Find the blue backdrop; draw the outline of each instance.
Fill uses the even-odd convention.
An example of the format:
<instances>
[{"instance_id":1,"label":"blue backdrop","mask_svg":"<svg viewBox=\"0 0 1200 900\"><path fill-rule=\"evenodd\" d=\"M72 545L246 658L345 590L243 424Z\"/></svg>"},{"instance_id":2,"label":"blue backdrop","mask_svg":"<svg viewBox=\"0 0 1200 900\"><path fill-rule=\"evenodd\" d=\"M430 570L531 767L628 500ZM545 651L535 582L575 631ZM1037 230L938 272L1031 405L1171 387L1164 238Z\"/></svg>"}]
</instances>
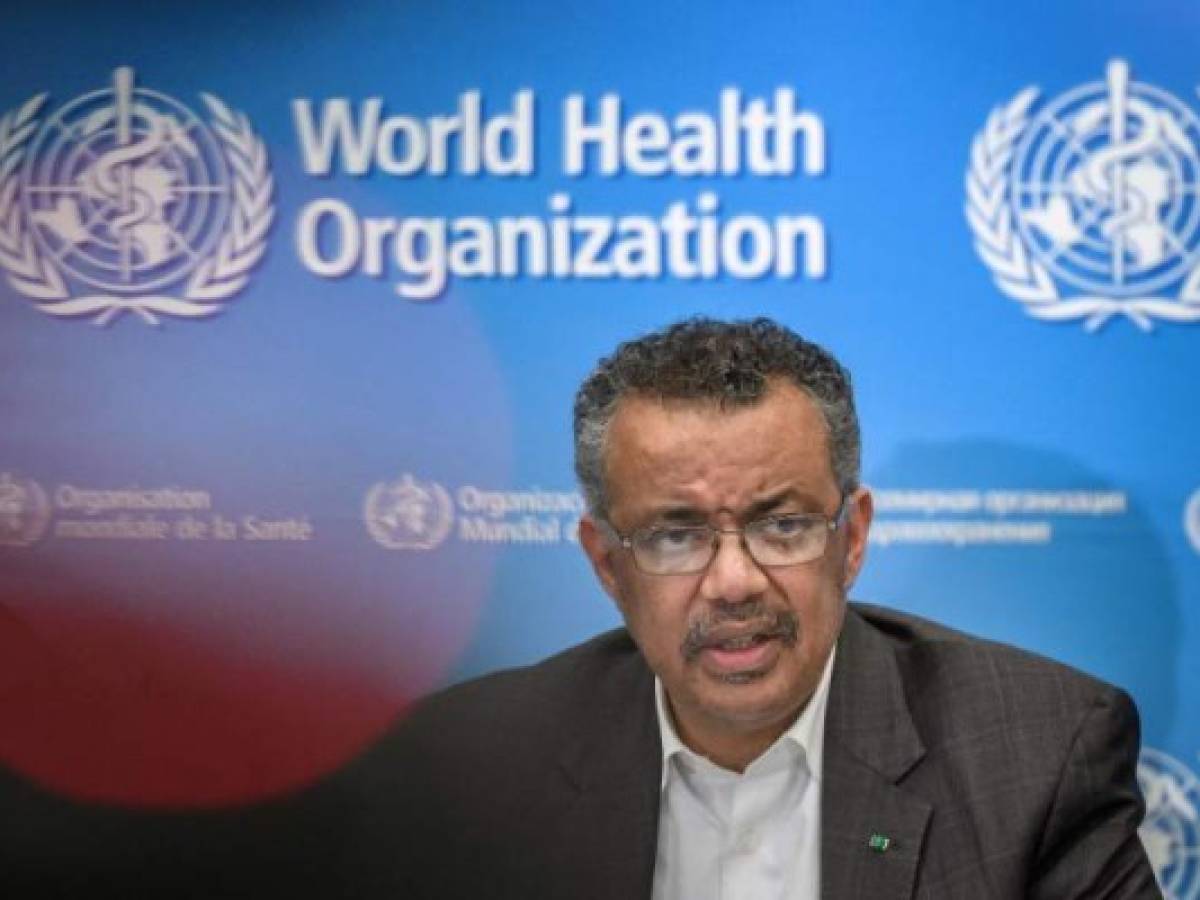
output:
<instances>
[{"instance_id":1,"label":"blue backdrop","mask_svg":"<svg viewBox=\"0 0 1200 900\"><path fill-rule=\"evenodd\" d=\"M1200 329L1200 9L1188 2L792 3L435 4L42 4L4 12L0 41L0 342L0 697L0 761L15 778L74 801L150 809L233 808L309 785L369 746L418 694L480 672L532 661L618 622L572 538L580 504L571 475L570 406L577 383L616 342L687 315L771 316L832 349L854 371L864 431L866 480L879 495L879 524L856 595L1051 655L1128 688L1143 714L1149 846L1171 896L1196 896L1200 757L1200 423L1196 399Z\"/></svg>"}]
</instances>

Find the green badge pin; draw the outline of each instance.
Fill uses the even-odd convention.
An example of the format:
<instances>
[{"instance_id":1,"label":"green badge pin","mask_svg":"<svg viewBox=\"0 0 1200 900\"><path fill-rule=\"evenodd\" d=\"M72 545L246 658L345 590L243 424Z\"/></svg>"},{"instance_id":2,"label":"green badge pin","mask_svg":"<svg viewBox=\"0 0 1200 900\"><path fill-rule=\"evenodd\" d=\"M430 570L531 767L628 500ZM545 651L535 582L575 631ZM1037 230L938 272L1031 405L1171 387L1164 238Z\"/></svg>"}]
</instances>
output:
<instances>
[{"instance_id":1,"label":"green badge pin","mask_svg":"<svg viewBox=\"0 0 1200 900\"><path fill-rule=\"evenodd\" d=\"M891 839L886 835L879 833L872 833L868 841L868 845L870 849L878 853L883 853L887 851L891 845Z\"/></svg>"}]
</instances>

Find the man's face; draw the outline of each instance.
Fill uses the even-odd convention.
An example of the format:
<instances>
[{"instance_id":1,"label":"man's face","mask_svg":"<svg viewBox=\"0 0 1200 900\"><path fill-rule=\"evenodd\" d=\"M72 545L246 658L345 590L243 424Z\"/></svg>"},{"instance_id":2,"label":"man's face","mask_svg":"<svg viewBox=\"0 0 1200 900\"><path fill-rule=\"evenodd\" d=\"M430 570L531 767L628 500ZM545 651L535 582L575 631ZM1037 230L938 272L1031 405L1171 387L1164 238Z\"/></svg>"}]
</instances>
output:
<instances>
[{"instance_id":1,"label":"man's face","mask_svg":"<svg viewBox=\"0 0 1200 900\"><path fill-rule=\"evenodd\" d=\"M651 575L638 570L630 554L597 523L585 517L580 538L606 591L614 598L645 658L664 684L681 736L694 746L746 736L782 733L814 691L843 621L845 592L861 566L872 508L869 494L862 489L849 498L847 522L830 537L823 558L790 567L761 567L748 555L737 535L721 535L716 555L703 573L684 575ZM842 499L830 465L824 420L809 396L789 383L776 381L757 405L722 410L712 403L670 402L634 397L623 399L609 429L605 468L611 526L624 535L652 525L705 523L728 529L770 515L813 512L833 517Z\"/></svg>"}]
</instances>

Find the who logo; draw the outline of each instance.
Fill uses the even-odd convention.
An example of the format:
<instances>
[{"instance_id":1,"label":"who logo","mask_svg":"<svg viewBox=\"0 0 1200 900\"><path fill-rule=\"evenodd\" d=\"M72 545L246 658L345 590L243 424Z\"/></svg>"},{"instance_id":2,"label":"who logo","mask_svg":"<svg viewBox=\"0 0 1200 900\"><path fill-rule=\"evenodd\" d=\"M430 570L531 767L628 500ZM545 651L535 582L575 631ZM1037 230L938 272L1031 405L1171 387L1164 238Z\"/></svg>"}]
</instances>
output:
<instances>
[{"instance_id":1,"label":"who logo","mask_svg":"<svg viewBox=\"0 0 1200 900\"><path fill-rule=\"evenodd\" d=\"M1183 522L1185 532L1192 547L1196 553L1200 555L1200 488L1190 496L1184 507Z\"/></svg>"},{"instance_id":2,"label":"who logo","mask_svg":"<svg viewBox=\"0 0 1200 900\"><path fill-rule=\"evenodd\" d=\"M994 110L972 144L966 183L966 215L977 251L1001 291L1022 304L1029 316L1052 322L1081 321L1086 330L1094 332L1115 316L1124 316L1146 332L1157 322L1200 323L1200 121L1193 110L1169 93L1131 79L1128 63L1117 58L1108 64L1105 81L1081 85L1040 106L1038 87L1028 87Z\"/></svg>"},{"instance_id":3,"label":"who logo","mask_svg":"<svg viewBox=\"0 0 1200 900\"><path fill-rule=\"evenodd\" d=\"M264 147L245 117L211 94L200 95L210 118L206 123L180 102L164 94L136 86L133 69L124 66L114 71L111 86L80 96L43 118L46 94L37 95L0 118L0 265L10 286L44 312L57 317L88 317L101 326L130 311L154 326L164 317L199 318L213 315L246 284L252 267L261 259L274 215L273 184Z\"/></svg>"},{"instance_id":4,"label":"who logo","mask_svg":"<svg viewBox=\"0 0 1200 900\"><path fill-rule=\"evenodd\" d=\"M1144 746L1137 767L1137 779L1146 803L1146 815L1138 831L1166 900L1196 900L1200 895L1200 782L1195 773L1177 759L1159 750Z\"/></svg>"},{"instance_id":5,"label":"who logo","mask_svg":"<svg viewBox=\"0 0 1200 900\"><path fill-rule=\"evenodd\" d=\"M419 481L410 474L406 473L396 481L375 483L368 491L363 504L363 519L368 532L380 546L390 549L430 550L440 545L450 533L454 519L454 504L449 494L440 483Z\"/></svg>"},{"instance_id":6,"label":"who logo","mask_svg":"<svg viewBox=\"0 0 1200 900\"><path fill-rule=\"evenodd\" d=\"M51 509L45 490L35 481L14 476L11 472L2 472L0 476L0 547L25 547L36 543L45 535L51 516Z\"/></svg>"}]
</instances>

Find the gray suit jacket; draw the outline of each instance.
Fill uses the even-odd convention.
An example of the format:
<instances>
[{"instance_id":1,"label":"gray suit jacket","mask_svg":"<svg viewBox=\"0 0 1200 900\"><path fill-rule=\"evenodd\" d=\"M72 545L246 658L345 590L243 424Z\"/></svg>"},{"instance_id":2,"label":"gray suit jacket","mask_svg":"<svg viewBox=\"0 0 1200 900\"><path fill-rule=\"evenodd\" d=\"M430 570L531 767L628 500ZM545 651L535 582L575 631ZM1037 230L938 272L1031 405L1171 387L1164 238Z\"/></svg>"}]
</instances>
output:
<instances>
[{"instance_id":1,"label":"gray suit jacket","mask_svg":"<svg viewBox=\"0 0 1200 900\"><path fill-rule=\"evenodd\" d=\"M656 848L661 754L649 672L626 632L617 630L531 668L489 676L438 695L341 772L302 792L242 810L173 813L92 806L51 795L0 769L0 896L7 898L313 898L345 900L413 900L519 898L523 900L641 900L650 896ZM1119 898L1160 896L1134 831L1142 813L1134 777L1137 717L1126 695L1062 666L884 610L856 607L849 612L839 647L827 713L823 798L822 895L829 900L923 898ZM883 854L867 846L872 833L892 841Z\"/></svg>"},{"instance_id":2,"label":"gray suit jacket","mask_svg":"<svg viewBox=\"0 0 1200 900\"><path fill-rule=\"evenodd\" d=\"M1056 663L894 612L852 604L839 643L827 713L822 816L822 896L830 900L924 898L1160 898L1136 832L1143 810L1134 775L1139 736L1137 713L1125 693ZM652 676L626 632L617 630L527 669L492 675L446 691L419 710L388 749L389 765L372 765L388 782L360 785L363 834L395 836L387 874L375 887L403 898L649 898L656 851L661 749L653 705ZM885 852L868 846L875 833L891 839Z\"/></svg>"}]
</instances>

